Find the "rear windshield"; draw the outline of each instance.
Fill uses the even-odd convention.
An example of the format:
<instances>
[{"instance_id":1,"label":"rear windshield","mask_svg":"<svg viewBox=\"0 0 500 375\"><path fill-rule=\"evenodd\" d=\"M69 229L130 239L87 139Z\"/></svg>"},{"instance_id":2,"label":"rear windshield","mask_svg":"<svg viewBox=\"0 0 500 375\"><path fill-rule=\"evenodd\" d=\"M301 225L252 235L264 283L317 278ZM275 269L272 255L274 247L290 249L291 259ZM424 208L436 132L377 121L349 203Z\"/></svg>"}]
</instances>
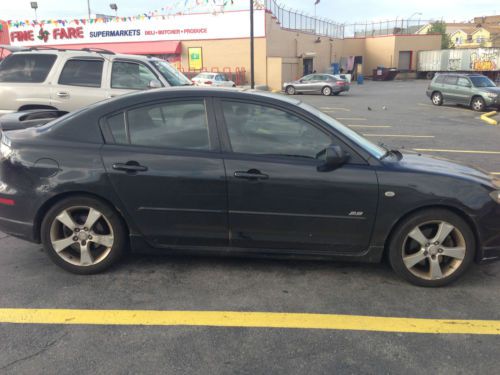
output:
<instances>
[{"instance_id":1,"label":"rear windshield","mask_svg":"<svg viewBox=\"0 0 500 375\"><path fill-rule=\"evenodd\" d=\"M488 78L484 76L476 76L474 77L469 77L475 87L495 87L495 84Z\"/></svg>"},{"instance_id":2,"label":"rear windshield","mask_svg":"<svg viewBox=\"0 0 500 375\"><path fill-rule=\"evenodd\" d=\"M30 82L37 83L45 81L56 59L56 55L50 54L14 54L7 57L0 65L0 82Z\"/></svg>"}]
</instances>

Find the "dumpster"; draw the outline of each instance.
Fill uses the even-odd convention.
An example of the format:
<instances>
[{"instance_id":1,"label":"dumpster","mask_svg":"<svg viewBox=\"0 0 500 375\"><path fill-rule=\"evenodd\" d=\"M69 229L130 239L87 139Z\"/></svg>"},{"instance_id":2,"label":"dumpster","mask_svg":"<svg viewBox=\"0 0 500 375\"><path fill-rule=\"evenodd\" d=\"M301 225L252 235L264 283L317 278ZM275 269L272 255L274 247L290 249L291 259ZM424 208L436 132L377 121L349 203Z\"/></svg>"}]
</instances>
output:
<instances>
[{"instance_id":1,"label":"dumpster","mask_svg":"<svg viewBox=\"0 0 500 375\"><path fill-rule=\"evenodd\" d=\"M398 70L395 68L389 68L379 67L375 69L373 69L373 76L372 80L377 81L387 81L394 80L397 74L398 74Z\"/></svg>"}]
</instances>

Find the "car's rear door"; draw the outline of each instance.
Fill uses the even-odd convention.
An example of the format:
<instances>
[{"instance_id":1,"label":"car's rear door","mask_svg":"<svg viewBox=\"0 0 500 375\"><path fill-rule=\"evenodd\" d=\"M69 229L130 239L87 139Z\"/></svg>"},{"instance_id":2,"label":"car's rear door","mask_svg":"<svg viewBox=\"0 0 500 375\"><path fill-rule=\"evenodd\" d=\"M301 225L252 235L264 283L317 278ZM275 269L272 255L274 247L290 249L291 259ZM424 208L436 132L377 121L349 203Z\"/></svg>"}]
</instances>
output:
<instances>
[{"instance_id":1,"label":"car's rear door","mask_svg":"<svg viewBox=\"0 0 500 375\"><path fill-rule=\"evenodd\" d=\"M102 126L113 136L102 148L102 156L108 176L114 188L140 232L153 246L164 247L201 246L228 246L227 207L225 172L218 142L217 132L213 130L213 118L209 99L201 98L177 99L143 105L110 115Z\"/></svg>"},{"instance_id":2,"label":"car's rear door","mask_svg":"<svg viewBox=\"0 0 500 375\"><path fill-rule=\"evenodd\" d=\"M360 254L368 248L378 202L378 184L376 174L372 167L351 148L305 114L298 114L286 108L278 107L261 102L247 102L225 99L219 99L217 109L217 118L224 146L224 161L227 173L229 221L232 246L243 248L262 248L285 253L295 252ZM317 154L333 143L339 145L352 156L348 163L332 171L323 171L318 167L324 163Z\"/></svg>"},{"instance_id":3,"label":"car's rear door","mask_svg":"<svg viewBox=\"0 0 500 375\"><path fill-rule=\"evenodd\" d=\"M457 83L458 77L454 75L446 75L444 79L443 85L443 89L442 94L445 101L458 102L459 102L459 98L457 90L458 88Z\"/></svg>"},{"instance_id":4,"label":"car's rear door","mask_svg":"<svg viewBox=\"0 0 500 375\"><path fill-rule=\"evenodd\" d=\"M106 63L102 57L75 57L67 60L64 64L58 77L50 88L51 105L60 110L68 111L72 111L106 99L108 97L106 91L102 88L104 67Z\"/></svg>"},{"instance_id":5,"label":"car's rear door","mask_svg":"<svg viewBox=\"0 0 500 375\"><path fill-rule=\"evenodd\" d=\"M456 101L461 104L469 105L472 97L472 84L470 80L466 77L458 77L457 81L456 92Z\"/></svg>"}]
</instances>

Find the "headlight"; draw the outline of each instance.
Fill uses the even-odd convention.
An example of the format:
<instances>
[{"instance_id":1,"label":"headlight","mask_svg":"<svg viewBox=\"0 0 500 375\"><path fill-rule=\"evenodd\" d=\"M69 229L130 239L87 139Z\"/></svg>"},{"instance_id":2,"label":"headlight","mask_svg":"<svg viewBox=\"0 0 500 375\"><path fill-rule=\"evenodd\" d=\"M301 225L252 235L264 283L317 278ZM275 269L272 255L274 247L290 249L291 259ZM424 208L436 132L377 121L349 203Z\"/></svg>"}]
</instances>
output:
<instances>
[{"instance_id":1,"label":"headlight","mask_svg":"<svg viewBox=\"0 0 500 375\"><path fill-rule=\"evenodd\" d=\"M486 97L487 96L491 98L495 98L498 97L498 94L494 93L486 93Z\"/></svg>"},{"instance_id":2,"label":"headlight","mask_svg":"<svg viewBox=\"0 0 500 375\"><path fill-rule=\"evenodd\" d=\"M499 190L495 190L490 193L490 197L496 202L500 204L500 192Z\"/></svg>"}]
</instances>

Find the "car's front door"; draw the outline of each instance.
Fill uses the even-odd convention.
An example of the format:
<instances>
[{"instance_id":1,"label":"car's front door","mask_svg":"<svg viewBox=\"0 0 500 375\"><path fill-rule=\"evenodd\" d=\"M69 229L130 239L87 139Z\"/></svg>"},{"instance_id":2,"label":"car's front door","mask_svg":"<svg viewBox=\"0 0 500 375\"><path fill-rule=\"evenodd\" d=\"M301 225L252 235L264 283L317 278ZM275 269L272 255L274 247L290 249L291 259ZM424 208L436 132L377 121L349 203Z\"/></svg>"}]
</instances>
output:
<instances>
[{"instance_id":1,"label":"car's front door","mask_svg":"<svg viewBox=\"0 0 500 375\"><path fill-rule=\"evenodd\" d=\"M146 65L137 61L125 60L115 60L109 64L108 81L106 87L108 97L113 97L125 94L135 90L144 90L149 89L152 81L156 81L159 86L163 86L158 76Z\"/></svg>"},{"instance_id":2,"label":"car's front door","mask_svg":"<svg viewBox=\"0 0 500 375\"><path fill-rule=\"evenodd\" d=\"M468 78L464 77L458 77L456 89L456 101L461 104L469 105L472 97L472 84Z\"/></svg>"},{"instance_id":3,"label":"car's front door","mask_svg":"<svg viewBox=\"0 0 500 375\"><path fill-rule=\"evenodd\" d=\"M109 179L127 211L138 229L153 246L164 247L203 246L228 246L227 203L225 172L222 158L218 150L218 141L206 99L197 98L188 100L177 100L145 105L112 115L102 125L112 137L103 147L101 153Z\"/></svg>"},{"instance_id":4,"label":"car's front door","mask_svg":"<svg viewBox=\"0 0 500 375\"><path fill-rule=\"evenodd\" d=\"M224 142L225 152L224 160L228 183L229 226L232 246L244 248L264 248L281 252L340 253L353 254L363 252L368 248L378 202L378 184L375 171L353 150L323 127L300 114L262 103L233 101L221 99L218 103L217 119ZM322 170L322 151L332 143L338 145L351 154L350 160L339 168L329 171Z\"/></svg>"},{"instance_id":5,"label":"car's front door","mask_svg":"<svg viewBox=\"0 0 500 375\"><path fill-rule=\"evenodd\" d=\"M72 58L66 61L55 83L50 87L51 105L60 110L71 111L82 108L94 103L107 99L106 91L102 89L104 67L106 63L102 58L83 57L79 58Z\"/></svg>"},{"instance_id":6,"label":"car's front door","mask_svg":"<svg viewBox=\"0 0 500 375\"><path fill-rule=\"evenodd\" d=\"M313 75L309 75L304 77L299 80L295 87L298 92L309 92L313 90L313 80L314 76Z\"/></svg>"}]
</instances>

